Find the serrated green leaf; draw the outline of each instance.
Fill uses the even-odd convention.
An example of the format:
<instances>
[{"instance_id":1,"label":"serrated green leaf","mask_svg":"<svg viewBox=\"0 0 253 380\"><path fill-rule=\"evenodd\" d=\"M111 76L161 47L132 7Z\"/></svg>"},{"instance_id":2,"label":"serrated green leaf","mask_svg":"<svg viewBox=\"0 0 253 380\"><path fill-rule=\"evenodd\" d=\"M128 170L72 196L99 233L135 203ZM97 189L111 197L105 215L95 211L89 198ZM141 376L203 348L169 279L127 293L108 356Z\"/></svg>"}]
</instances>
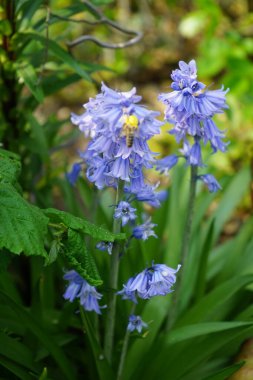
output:
<instances>
[{"instance_id":1,"label":"serrated green leaf","mask_svg":"<svg viewBox=\"0 0 253 380\"><path fill-rule=\"evenodd\" d=\"M63 245L61 251L64 255L69 264L70 268L75 270L93 286L98 286L102 284L102 280L101 280L97 270L96 265L92 257L87 250L87 248L83 236L78 232L69 228L66 241L62 241Z\"/></svg>"},{"instance_id":2,"label":"serrated green leaf","mask_svg":"<svg viewBox=\"0 0 253 380\"><path fill-rule=\"evenodd\" d=\"M26 66L18 69L17 72L20 77L21 77L25 84L29 89L39 103L42 103L44 99L44 95L41 87L38 83L38 78L34 69L32 66L27 64Z\"/></svg>"},{"instance_id":3,"label":"serrated green leaf","mask_svg":"<svg viewBox=\"0 0 253 380\"><path fill-rule=\"evenodd\" d=\"M51 222L56 223L62 223L68 228L82 232L91 236L96 239L104 241L110 241L112 242L116 240L120 240L125 239L125 234L123 233L118 234L114 234L110 232L104 228L91 223L84 219L75 216L69 213L55 209L51 208L43 210L43 211L46 216L49 217Z\"/></svg>"},{"instance_id":4,"label":"serrated green leaf","mask_svg":"<svg viewBox=\"0 0 253 380\"><path fill-rule=\"evenodd\" d=\"M11 152L1 149L0 150L0 183L9 183L15 185L18 177L20 175L21 167L19 156Z\"/></svg>"},{"instance_id":5,"label":"serrated green leaf","mask_svg":"<svg viewBox=\"0 0 253 380\"><path fill-rule=\"evenodd\" d=\"M0 231L0 248L5 248L15 254L23 253L27 255L39 255L44 257L48 256L44 248L44 242L47 231L48 218L36 207L28 203L15 189L11 184L0 184L0 218L1 222Z\"/></svg>"},{"instance_id":6,"label":"serrated green leaf","mask_svg":"<svg viewBox=\"0 0 253 380\"><path fill-rule=\"evenodd\" d=\"M237 363L223 369L210 376L207 377L203 380L224 380L228 379L228 376L230 376L240 369L244 364L245 362L243 361L238 363Z\"/></svg>"}]
</instances>

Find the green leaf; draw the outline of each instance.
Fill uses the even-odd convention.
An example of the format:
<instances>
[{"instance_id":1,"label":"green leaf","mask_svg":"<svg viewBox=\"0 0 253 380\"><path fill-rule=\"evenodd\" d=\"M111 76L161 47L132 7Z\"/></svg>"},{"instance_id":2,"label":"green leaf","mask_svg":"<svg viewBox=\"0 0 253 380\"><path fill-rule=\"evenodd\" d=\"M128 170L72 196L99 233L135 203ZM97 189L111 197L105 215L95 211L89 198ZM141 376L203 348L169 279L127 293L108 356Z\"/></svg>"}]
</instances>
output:
<instances>
[{"instance_id":1,"label":"green leaf","mask_svg":"<svg viewBox=\"0 0 253 380\"><path fill-rule=\"evenodd\" d=\"M0 356L0 362L1 366L7 369L12 373L17 376L18 379L25 380L34 380L34 376L28 373L27 369L17 364L12 361L1 355Z\"/></svg>"},{"instance_id":2,"label":"green leaf","mask_svg":"<svg viewBox=\"0 0 253 380\"><path fill-rule=\"evenodd\" d=\"M253 324L253 322L242 322L238 321L234 322L225 322L213 322L199 323L191 325L184 326L173 330L171 332L166 340L166 344L172 344L180 342L196 337L200 336L204 336L211 333L222 331L239 327L249 326Z\"/></svg>"},{"instance_id":3,"label":"green leaf","mask_svg":"<svg viewBox=\"0 0 253 380\"><path fill-rule=\"evenodd\" d=\"M32 0L34 1L28 0L18 0L17 3L16 12L22 12L22 19L25 19L31 21L34 14L40 7L43 1L44 0Z\"/></svg>"},{"instance_id":4,"label":"green leaf","mask_svg":"<svg viewBox=\"0 0 253 380\"><path fill-rule=\"evenodd\" d=\"M228 378L228 376L230 376L240 369L245 363L246 362L242 361L238 363L236 363L234 364L221 370L222 371L217 372L213 375L207 377L203 380L227 380Z\"/></svg>"},{"instance_id":5,"label":"green leaf","mask_svg":"<svg viewBox=\"0 0 253 380\"><path fill-rule=\"evenodd\" d=\"M13 257L12 254L11 254L7 251L3 249L1 253L0 254L0 273L1 273L7 270L8 267Z\"/></svg>"},{"instance_id":6,"label":"green leaf","mask_svg":"<svg viewBox=\"0 0 253 380\"><path fill-rule=\"evenodd\" d=\"M172 299L168 297L154 297L147 302L142 313L142 317L144 321L156 321L152 324L152 328L150 329L148 337L145 339L139 339L134 342L133 343L128 352L126 359L125 370L127 374L125 379L137 379L143 377L135 377L135 371L140 367L140 363L143 361L149 351L152 351L152 345L156 342L160 327L166 316L168 315L169 305Z\"/></svg>"},{"instance_id":7,"label":"green leaf","mask_svg":"<svg viewBox=\"0 0 253 380\"><path fill-rule=\"evenodd\" d=\"M199 264L198 265L198 272L196 282L196 289L195 293L196 295L196 299L199 299L204 295L207 278L207 268L208 258L211 250L213 238L214 229L215 221L213 220L207 232L203 246Z\"/></svg>"},{"instance_id":8,"label":"green leaf","mask_svg":"<svg viewBox=\"0 0 253 380\"><path fill-rule=\"evenodd\" d=\"M31 351L23 344L16 339L10 337L4 333L0 331L0 339L1 343L0 348L0 355L1 355L14 362L36 373L38 370L38 366L35 365L34 360L34 353Z\"/></svg>"},{"instance_id":9,"label":"green leaf","mask_svg":"<svg viewBox=\"0 0 253 380\"><path fill-rule=\"evenodd\" d=\"M104 354L96 338L96 334L87 314L84 312L83 308L80 308L80 311L83 323L85 328L85 332L87 333L89 341L91 346L99 375L99 379L102 380L108 380L108 379L112 380L116 377L115 376L108 362L104 356Z\"/></svg>"},{"instance_id":10,"label":"green leaf","mask_svg":"<svg viewBox=\"0 0 253 380\"><path fill-rule=\"evenodd\" d=\"M46 330L42 329L35 318L27 311L20 305L18 304L5 293L0 290L0 298L10 307L15 311L17 315L23 322L26 328L30 330L32 334L34 334L43 345L50 353L61 370L64 375L66 379L71 380L75 379L75 372L71 364L61 348L57 345L52 335L48 334Z\"/></svg>"},{"instance_id":11,"label":"green leaf","mask_svg":"<svg viewBox=\"0 0 253 380\"><path fill-rule=\"evenodd\" d=\"M0 232L0 248L5 248L15 254L23 253L27 255L39 255L44 257L48 256L44 248L44 242L47 231L48 218L36 207L28 203L15 189L11 184L0 184L0 217L1 221Z\"/></svg>"},{"instance_id":12,"label":"green leaf","mask_svg":"<svg viewBox=\"0 0 253 380\"><path fill-rule=\"evenodd\" d=\"M63 244L61 251L63 253L71 268L74 269L93 286L98 286L102 284L102 280L101 280L97 270L96 265L92 257L87 250L87 248L83 236L78 232L69 228L68 231L66 240L62 242Z\"/></svg>"},{"instance_id":13,"label":"green leaf","mask_svg":"<svg viewBox=\"0 0 253 380\"><path fill-rule=\"evenodd\" d=\"M67 228L71 228L73 230L79 231L89 235L96 239L106 241L110 241L112 242L116 240L120 240L125 239L125 234L123 233L118 234L114 234L110 232L104 228L93 224L84 219L75 216L69 213L55 209L51 208L43 210L43 211L47 217L49 217L51 222L56 223L63 223Z\"/></svg>"},{"instance_id":14,"label":"green leaf","mask_svg":"<svg viewBox=\"0 0 253 380\"><path fill-rule=\"evenodd\" d=\"M30 40L36 40L42 43L43 46L48 47L50 53L62 61L66 64L74 71L78 74L84 79L90 82L91 82L91 79L89 75L73 57L57 43L54 41L50 39L48 39L38 34L32 33L24 33L23 36L24 36Z\"/></svg>"},{"instance_id":15,"label":"green leaf","mask_svg":"<svg viewBox=\"0 0 253 380\"><path fill-rule=\"evenodd\" d=\"M73 83L74 83L80 80L80 76L77 74L68 75L67 77L62 77L56 73L54 73L54 75L44 77L42 81L42 86L45 96L49 96Z\"/></svg>"},{"instance_id":16,"label":"green leaf","mask_svg":"<svg viewBox=\"0 0 253 380\"><path fill-rule=\"evenodd\" d=\"M39 378L39 380L47 380L48 378L47 368L45 367L42 372Z\"/></svg>"},{"instance_id":17,"label":"green leaf","mask_svg":"<svg viewBox=\"0 0 253 380\"><path fill-rule=\"evenodd\" d=\"M244 194L248 191L250 182L250 171L248 167L247 167L237 173L232 179L225 191L217 209L214 215L215 220L214 239L216 240L222 230L225 223L230 217L233 211L241 200Z\"/></svg>"},{"instance_id":18,"label":"green leaf","mask_svg":"<svg viewBox=\"0 0 253 380\"><path fill-rule=\"evenodd\" d=\"M209 293L203 298L187 312L185 312L184 316L176 322L176 327L180 326L195 323L200 321L205 320L216 313L230 298L234 296L236 292L243 288L247 285L253 282L253 275L246 276L238 276L231 279L223 283L219 286Z\"/></svg>"},{"instance_id":19,"label":"green leaf","mask_svg":"<svg viewBox=\"0 0 253 380\"><path fill-rule=\"evenodd\" d=\"M38 78L34 69L31 65L27 64L26 66L18 69L17 71L18 75L22 78L25 84L29 89L39 103L42 103L44 99L44 95L41 87L38 83Z\"/></svg>"},{"instance_id":20,"label":"green leaf","mask_svg":"<svg viewBox=\"0 0 253 380\"><path fill-rule=\"evenodd\" d=\"M194 372L200 365L216 355L216 359L218 357L230 356L231 353L226 355L228 345L233 345L235 341L237 349L244 339L251 336L253 328L252 326L248 327L246 326L235 327L223 331L215 332L206 336L204 335L199 337L193 338L188 341L176 343L173 345L163 345L162 341L157 342L157 345L152 349L155 350L159 350L159 354L153 359L153 367L157 369L156 373L157 378L161 377L162 372L166 372L169 371L170 377L174 380L184 379L184 377L189 379L189 375L192 371ZM147 376L143 372L143 377L148 380L151 380L154 375L154 371L150 371ZM148 359L151 360L152 351L149 354Z\"/></svg>"},{"instance_id":21,"label":"green leaf","mask_svg":"<svg viewBox=\"0 0 253 380\"><path fill-rule=\"evenodd\" d=\"M58 240L53 240L51 245L49 253L46 259L45 260L45 266L47 266L55 262L62 247L62 245L60 241Z\"/></svg>"},{"instance_id":22,"label":"green leaf","mask_svg":"<svg viewBox=\"0 0 253 380\"><path fill-rule=\"evenodd\" d=\"M31 114L28 114L27 117L31 127L31 142L29 145L31 151L36 153L40 155L43 161L45 161L48 157L48 149L49 149L46 135L45 131L45 127L39 123L35 117Z\"/></svg>"},{"instance_id":23,"label":"green leaf","mask_svg":"<svg viewBox=\"0 0 253 380\"><path fill-rule=\"evenodd\" d=\"M18 177L20 175L21 167L19 156L6 150L0 149L0 183L9 183L13 185L15 185Z\"/></svg>"},{"instance_id":24,"label":"green leaf","mask_svg":"<svg viewBox=\"0 0 253 380\"><path fill-rule=\"evenodd\" d=\"M9 20L6 19L2 20L1 18L0 23L0 35L9 36L11 35L12 31L12 27Z\"/></svg>"}]
</instances>

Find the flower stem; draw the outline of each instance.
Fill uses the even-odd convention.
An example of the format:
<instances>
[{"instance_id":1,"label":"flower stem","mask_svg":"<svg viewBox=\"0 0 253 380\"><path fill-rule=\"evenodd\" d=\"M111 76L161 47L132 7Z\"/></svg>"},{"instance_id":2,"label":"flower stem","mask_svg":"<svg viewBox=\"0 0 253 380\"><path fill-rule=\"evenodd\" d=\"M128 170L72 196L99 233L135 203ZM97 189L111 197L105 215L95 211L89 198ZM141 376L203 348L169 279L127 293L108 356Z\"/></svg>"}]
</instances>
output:
<instances>
[{"instance_id":1,"label":"flower stem","mask_svg":"<svg viewBox=\"0 0 253 380\"><path fill-rule=\"evenodd\" d=\"M123 343L120 360L118 370L117 376L117 380L121 380L122 379L122 375L125 362L125 360L127 352L129 340L130 335L130 331L126 330L126 331ZM136 304L135 303L132 307L131 313L129 314L134 314L135 308L136 308Z\"/></svg>"},{"instance_id":2,"label":"flower stem","mask_svg":"<svg viewBox=\"0 0 253 380\"><path fill-rule=\"evenodd\" d=\"M197 174L198 168L197 166L191 166L191 173L190 186L189 199L186 218L185 226L184 230L183 237L181 252L181 264L183 268L183 264L185 263L186 258L188 255L190 247L190 242L193 218L196 193ZM180 272L181 276L179 273L179 278L181 277L184 270L184 269Z\"/></svg>"},{"instance_id":3,"label":"flower stem","mask_svg":"<svg viewBox=\"0 0 253 380\"><path fill-rule=\"evenodd\" d=\"M114 336L115 319L116 309L116 296L115 289L117 289L118 278L119 266L119 251L120 247L119 243L114 244L113 250L112 252L110 266L109 281L110 291L108 303L106 324L105 329L105 333L104 350L105 356L110 364L112 361L113 344ZM119 181L116 194L116 199L115 204L118 204L119 201L123 192L123 181ZM113 226L113 233L118 234L121 229L121 219L114 219Z\"/></svg>"},{"instance_id":4,"label":"flower stem","mask_svg":"<svg viewBox=\"0 0 253 380\"><path fill-rule=\"evenodd\" d=\"M173 324L177 316L178 312L178 307L180 294L182 286L182 281L185 269L184 266L187 257L189 253L190 247L190 241L191 235L195 201L196 195L196 188L198 168L199 167L191 165L191 175L190 182L189 197L185 225L183 233L181 252L180 259L180 264L182 265L182 269L178 273L175 292L174 295L174 300L173 305L172 312L169 316L168 322L167 324L167 328L170 328Z\"/></svg>"}]
</instances>

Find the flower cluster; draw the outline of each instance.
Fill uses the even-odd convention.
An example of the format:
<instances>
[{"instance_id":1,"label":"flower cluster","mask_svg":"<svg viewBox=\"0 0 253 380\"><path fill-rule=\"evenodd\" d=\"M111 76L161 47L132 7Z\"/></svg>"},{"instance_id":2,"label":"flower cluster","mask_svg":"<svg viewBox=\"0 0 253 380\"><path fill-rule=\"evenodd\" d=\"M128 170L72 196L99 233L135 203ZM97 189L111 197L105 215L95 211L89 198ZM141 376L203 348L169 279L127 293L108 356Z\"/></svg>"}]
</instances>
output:
<instances>
[{"instance_id":1,"label":"flower cluster","mask_svg":"<svg viewBox=\"0 0 253 380\"><path fill-rule=\"evenodd\" d=\"M181 267L179 264L176 270L169 267L164 264L154 264L150 267L145 269L140 273L135 276L130 278L126 284L124 285L122 290L117 293L122 296L122 299L128 299L137 304L137 300L136 296L143 299L148 299L160 295L165 295L173 291L171 288L177 280L175 275Z\"/></svg>"},{"instance_id":2,"label":"flower cluster","mask_svg":"<svg viewBox=\"0 0 253 380\"><path fill-rule=\"evenodd\" d=\"M222 113L224 109L228 108L225 97L228 90L224 91L223 87L217 90L210 90L202 83L197 80L197 70L195 61L193 60L188 64L182 61L179 62L179 68L173 71L171 77L173 81L171 85L172 92L159 95L159 99L166 105L165 115L165 119L174 125L174 128L169 132L175 136L178 143L182 141L183 145L179 156L175 155L169 156L157 161L157 171L166 172L177 164L178 157L183 156L189 165L203 167L201 148L201 141L204 145L209 143L214 153L218 151L225 152L227 143L223 141L225 135L223 131L219 130L215 123L212 119L215 114ZM213 187L213 176L208 175L205 177L200 175L198 178L206 183L210 191L217 191L220 187L218 183Z\"/></svg>"},{"instance_id":3,"label":"flower cluster","mask_svg":"<svg viewBox=\"0 0 253 380\"><path fill-rule=\"evenodd\" d=\"M95 287L89 285L87 281L80 276L74 269L65 273L66 274L62 277L66 280L70 282L69 283L63 296L67 300L73 302L75 298L79 298L81 306L87 311L94 311L98 314L101 314L100 308L98 302L102 297L102 295L96 291Z\"/></svg>"},{"instance_id":4,"label":"flower cluster","mask_svg":"<svg viewBox=\"0 0 253 380\"><path fill-rule=\"evenodd\" d=\"M78 125L80 130L86 135L92 138L88 145L87 150L81 154L81 158L85 161L87 168L86 174L89 181L93 182L100 189L108 186L117 187L119 179L125 182L124 191L134 195L136 199L145 201L150 203L154 206L159 206L159 200L156 196L155 188L146 183L144 179L143 168L151 168L154 163L153 153L150 151L147 141L153 136L160 133L160 128L163 123L155 118L160 114L150 110L139 104L141 97L137 95L135 88L127 92L121 92L113 90L102 84L101 93L84 105L86 111L80 116L72 114L71 120L74 124Z\"/></svg>"}]
</instances>

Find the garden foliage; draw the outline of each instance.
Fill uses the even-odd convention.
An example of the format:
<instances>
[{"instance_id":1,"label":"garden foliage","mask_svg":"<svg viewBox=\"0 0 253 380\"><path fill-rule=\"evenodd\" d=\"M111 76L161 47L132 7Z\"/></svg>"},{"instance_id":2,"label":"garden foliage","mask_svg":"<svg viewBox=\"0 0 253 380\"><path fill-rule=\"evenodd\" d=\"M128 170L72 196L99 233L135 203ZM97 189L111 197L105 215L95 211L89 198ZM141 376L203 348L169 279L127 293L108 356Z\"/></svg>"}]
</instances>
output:
<instances>
[{"instance_id":1,"label":"garden foliage","mask_svg":"<svg viewBox=\"0 0 253 380\"><path fill-rule=\"evenodd\" d=\"M108 69L99 64L77 59L64 42L81 31L73 20L81 16L91 21L98 20L98 8L112 16L113 3L109 1L67 2L59 9L52 8L55 3L39 0L3 0L1 4L0 38L1 91L0 132L1 145L0 154L0 357L1 378L10 380L55 379L124 379L223 380L249 365L237 357L241 345L253 335L252 283L253 219L246 210L251 178L250 168L245 164L236 172L218 174L219 183L208 170L208 152L201 153L202 145L208 143L215 154L219 149L226 156L227 142L221 119L212 117L226 109L225 99L226 91L222 89L213 91L197 81L195 62L191 60L189 66L181 61L180 68L172 73L172 92L160 94L160 100L165 103L165 121L171 123L167 128L182 145L180 150L167 152L165 157L154 158L147 140L159 133L163 120L159 113L139 104L141 99L134 90L124 92L113 90L103 83L100 92L94 99L82 98L85 103L85 113L61 118L45 109L58 98L59 92L80 81L92 83L97 73ZM69 149L72 144L88 137L89 141L85 151L78 154ZM148 176L162 181L161 193L149 180ZM217 67L223 67L220 60L205 70L215 74ZM169 171L170 187L166 197L167 183L161 177ZM62 36L62 25L73 25L73 29ZM230 235L227 231L239 219L239 223ZM189 207L189 189L191 194L195 200ZM232 85L230 89L233 98L233 81L227 72ZM73 161L77 161L70 174L69 169ZM70 118L75 126L69 130ZM202 108L196 110L196 101Z\"/></svg>"}]
</instances>

